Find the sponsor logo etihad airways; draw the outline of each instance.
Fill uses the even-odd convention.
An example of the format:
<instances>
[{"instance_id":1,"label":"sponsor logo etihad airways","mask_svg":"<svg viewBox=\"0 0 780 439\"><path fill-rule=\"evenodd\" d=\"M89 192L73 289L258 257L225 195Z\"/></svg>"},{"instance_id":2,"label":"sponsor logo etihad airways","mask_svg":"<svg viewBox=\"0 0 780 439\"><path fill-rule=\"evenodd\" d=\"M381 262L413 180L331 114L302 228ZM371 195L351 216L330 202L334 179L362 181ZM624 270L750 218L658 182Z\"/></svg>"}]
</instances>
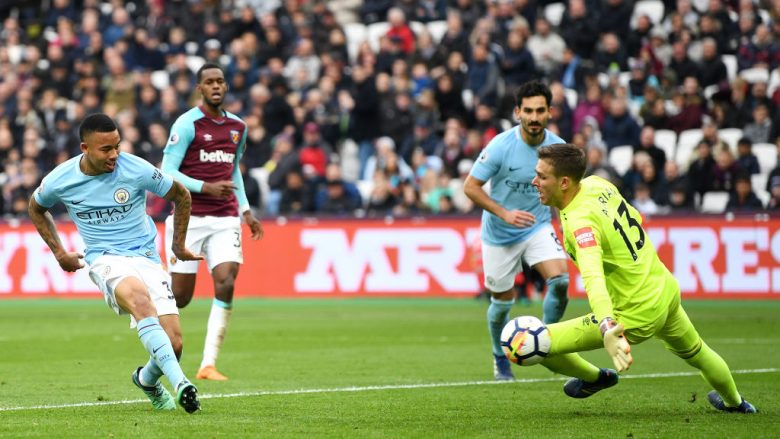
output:
<instances>
[{"instance_id":1,"label":"sponsor logo etihad airways","mask_svg":"<svg viewBox=\"0 0 780 439\"><path fill-rule=\"evenodd\" d=\"M200 162L223 163L233 163L236 154L226 152L221 150L210 152L204 150L200 150Z\"/></svg>"}]
</instances>

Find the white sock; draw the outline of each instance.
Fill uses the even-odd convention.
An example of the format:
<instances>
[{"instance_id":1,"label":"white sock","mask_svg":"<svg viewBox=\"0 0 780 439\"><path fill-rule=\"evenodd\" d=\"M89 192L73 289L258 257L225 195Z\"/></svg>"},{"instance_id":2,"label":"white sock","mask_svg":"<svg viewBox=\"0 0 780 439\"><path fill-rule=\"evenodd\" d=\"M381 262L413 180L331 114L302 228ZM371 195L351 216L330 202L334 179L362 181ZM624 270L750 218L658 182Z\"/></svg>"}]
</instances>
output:
<instances>
[{"instance_id":1,"label":"white sock","mask_svg":"<svg viewBox=\"0 0 780 439\"><path fill-rule=\"evenodd\" d=\"M207 332L205 340L202 363L200 367L211 366L215 365L224 337L232 310L232 304L220 301L216 298L212 305L207 325Z\"/></svg>"}]
</instances>

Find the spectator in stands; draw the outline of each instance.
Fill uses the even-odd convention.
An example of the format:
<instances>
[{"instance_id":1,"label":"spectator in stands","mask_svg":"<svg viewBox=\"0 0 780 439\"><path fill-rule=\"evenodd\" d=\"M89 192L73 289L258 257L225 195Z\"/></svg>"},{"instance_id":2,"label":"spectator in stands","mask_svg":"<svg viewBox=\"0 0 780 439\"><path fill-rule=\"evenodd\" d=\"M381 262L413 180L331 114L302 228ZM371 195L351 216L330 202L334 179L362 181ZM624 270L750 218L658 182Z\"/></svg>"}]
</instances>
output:
<instances>
[{"instance_id":1,"label":"spectator in stands","mask_svg":"<svg viewBox=\"0 0 780 439\"><path fill-rule=\"evenodd\" d=\"M741 70L758 67L771 70L777 67L780 62L780 49L773 40L773 37L767 25L761 24L755 27L755 33L752 39L741 44L737 51L737 57L739 69Z\"/></svg>"},{"instance_id":2,"label":"spectator in stands","mask_svg":"<svg viewBox=\"0 0 780 439\"><path fill-rule=\"evenodd\" d=\"M534 57L527 46L522 30L518 28L509 33L506 44L504 48L504 54L500 61L500 70L503 74L502 76L508 89L506 93L510 98L514 96L514 92L520 85L536 77L537 68Z\"/></svg>"},{"instance_id":3,"label":"spectator in stands","mask_svg":"<svg viewBox=\"0 0 780 439\"><path fill-rule=\"evenodd\" d=\"M416 148L420 148L423 152L425 156L430 156L435 154L441 140L436 134L433 129L432 121L424 117L416 120L415 123L413 133L406 138L401 149L401 156L407 163L411 163L411 159L412 153Z\"/></svg>"},{"instance_id":4,"label":"spectator in stands","mask_svg":"<svg viewBox=\"0 0 780 439\"><path fill-rule=\"evenodd\" d=\"M320 193L324 193L324 199L318 204L317 212L321 213L337 215L352 215L361 205L360 201L350 196L346 191L343 180L339 179L325 181L325 189Z\"/></svg>"},{"instance_id":5,"label":"spectator in stands","mask_svg":"<svg viewBox=\"0 0 780 439\"><path fill-rule=\"evenodd\" d=\"M557 33L552 31L551 25L545 17L541 16L536 18L535 28L535 32L528 38L527 47L533 56L536 65L540 73L548 77L553 77L559 69L560 66L563 61L563 55L566 44L562 37Z\"/></svg>"},{"instance_id":6,"label":"spectator in stands","mask_svg":"<svg viewBox=\"0 0 780 439\"><path fill-rule=\"evenodd\" d=\"M609 113L606 115L602 131L603 138L609 150L617 146L627 145L634 146L639 145L640 128L637 122L629 113L627 109L627 101L623 98L614 97L611 102L609 108Z\"/></svg>"},{"instance_id":7,"label":"spectator in stands","mask_svg":"<svg viewBox=\"0 0 780 439\"><path fill-rule=\"evenodd\" d=\"M695 208L693 197L686 185L682 184L677 184L670 187L668 203L669 213L685 213L685 214L693 212Z\"/></svg>"},{"instance_id":8,"label":"spectator in stands","mask_svg":"<svg viewBox=\"0 0 780 439\"><path fill-rule=\"evenodd\" d=\"M679 133L691 129L701 128L704 116L704 107L702 98L696 77L690 76L685 78L682 90L675 93L673 97L673 101L679 113L669 118L669 128Z\"/></svg>"},{"instance_id":9,"label":"spectator in stands","mask_svg":"<svg viewBox=\"0 0 780 439\"><path fill-rule=\"evenodd\" d=\"M641 129L640 134L639 144L634 147L635 152L640 150L646 152L652 159L655 169L659 170L663 170L666 162L666 154L664 150L658 147L655 143L655 129L650 126L646 126Z\"/></svg>"},{"instance_id":10,"label":"spectator in stands","mask_svg":"<svg viewBox=\"0 0 780 439\"><path fill-rule=\"evenodd\" d=\"M392 184L385 173L381 171L377 171L374 175L373 183L373 187L370 194L366 208L367 216L384 216L390 214L396 206L397 201Z\"/></svg>"},{"instance_id":11,"label":"spectator in stands","mask_svg":"<svg viewBox=\"0 0 780 439\"><path fill-rule=\"evenodd\" d=\"M327 164L329 162L332 151L331 147L321 139L320 128L315 122L309 122L305 124L303 131L303 143L298 149L298 161L305 170L310 166L317 178L324 178Z\"/></svg>"},{"instance_id":12,"label":"spectator in stands","mask_svg":"<svg viewBox=\"0 0 780 439\"><path fill-rule=\"evenodd\" d=\"M731 90L729 104L725 112L725 117L724 121L720 126L723 128L742 128L748 123L752 121L752 108L751 103L748 98L748 93L750 86L744 79L738 77L730 84Z\"/></svg>"},{"instance_id":13,"label":"spectator in stands","mask_svg":"<svg viewBox=\"0 0 780 439\"><path fill-rule=\"evenodd\" d=\"M675 77L677 78L677 85L681 85L686 77L700 77L699 66L694 61L689 58L687 44L683 41L677 41L672 46L672 58L669 64L668 68L675 73Z\"/></svg>"},{"instance_id":14,"label":"spectator in stands","mask_svg":"<svg viewBox=\"0 0 780 439\"><path fill-rule=\"evenodd\" d=\"M739 165L730 149L726 148L716 153L715 158L715 165L713 168L713 186L711 190L732 192L735 188L735 180L738 174L743 171Z\"/></svg>"},{"instance_id":15,"label":"spectator in stands","mask_svg":"<svg viewBox=\"0 0 780 439\"><path fill-rule=\"evenodd\" d=\"M314 196L313 185L304 177L301 169L297 167L290 170L286 175L286 179L284 187L281 191L278 212L281 215L299 215L313 212L314 208L314 204L313 200Z\"/></svg>"},{"instance_id":16,"label":"spectator in stands","mask_svg":"<svg viewBox=\"0 0 780 439\"><path fill-rule=\"evenodd\" d=\"M650 195L650 191L646 184L639 182L634 189L634 197L631 201L631 203L642 215L653 215L659 213L660 208L655 202Z\"/></svg>"},{"instance_id":17,"label":"spectator in stands","mask_svg":"<svg viewBox=\"0 0 780 439\"><path fill-rule=\"evenodd\" d=\"M386 34L391 40L395 38L400 40L400 49L405 55L409 55L414 51L415 43L415 36L412 30L408 24L406 15L401 8L394 7L389 10L387 14L387 20L390 25L390 28Z\"/></svg>"},{"instance_id":18,"label":"spectator in stands","mask_svg":"<svg viewBox=\"0 0 780 439\"><path fill-rule=\"evenodd\" d=\"M706 88L710 86L724 84L728 79L728 75L726 66L719 55L717 44L713 38L705 38L702 42L702 58L699 64L699 83L702 88Z\"/></svg>"},{"instance_id":19,"label":"spectator in stands","mask_svg":"<svg viewBox=\"0 0 780 439\"><path fill-rule=\"evenodd\" d=\"M475 105L482 103L493 106L495 106L497 102L498 81L500 72L499 66L494 58L485 44L475 44L472 49L470 60L468 64L468 73L466 85L466 89L471 91Z\"/></svg>"},{"instance_id":20,"label":"spectator in stands","mask_svg":"<svg viewBox=\"0 0 780 439\"><path fill-rule=\"evenodd\" d=\"M606 159L606 149L602 146L593 145L587 148L586 153L587 167L585 172L585 176L596 175L609 181L615 185L618 189L622 189L623 183L621 177L614 167L610 165ZM573 137L572 143L577 144L575 138L583 138L582 134L578 134Z\"/></svg>"},{"instance_id":21,"label":"spectator in stands","mask_svg":"<svg viewBox=\"0 0 780 439\"><path fill-rule=\"evenodd\" d=\"M696 157L689 167L687 173L689 185L689 193L701 196L708 191L714 190L714 175L715 161L712 154L712 147L710 143L705 140L701 140L696 147Z\"/></svg>"},{"instance_id":22,"label":"spectator in stands","mask_svg":"<svg viewBox=\"0 0 780 439\"><path fill-rule=\"evenodd\" d=\"M602 35L600 44L595 53L595 60L596 68L599 72L610 73L617 73L628 70L628 58L619 38L615 33L609 32Z\"/></svg>"},{"instance_id":23,"label":"spectator in stands","mask_svg":"<svg viewBox=\"0 0 780 439\"><path fill-rule=\"evenodd\" d=\"M772 122L769 116L769 110L765 103L758 103L753 110L753 121L745 125L743 132L744 136L754 143L769 143L772 130Z\"/></svg>"},{"instance_id":24,"label":"spectator in stands","mask_svg":"<svg viewBox=\"0 0 780 439\"><path fill-rule=\"evenodd\" d=\"M780 210L780 177L776 176L770 180L769 190L770 198L767 204L766 208L769 210Z\"/></svg>"},{"instance_id":25,"label":"spectator in stands","mask_svg":"<svg viewBox=\"0 0 780 439\"><path fill-rule=\"evenodd\" d=\"M734 191L730 194L728 202L726 206L726 211L758 211L763 210L764 206L753 190L750 175L744 172L739 172L734 179Z\"/></svg>"},{"instance_id":26,"label":"spectator in stands","mask_svg":"<svg viewBox=\"0 0 780 439\"><path fill-rule=\"evenodd\" d=\"M598 24L596 20L595 12L586 7L586 0L568 0L568 6L564 13L559 27L559 31L566 43L576 55L583 59L591 59L597 42L598 34Z\"/></svg>"},{"instance_id":27,"label":"spectator in stands","mask_svg":"<svg viewBox=\"0 0 780 439\"><path fill-rule=\"evenodd\" d=\"M760 168L757 157L752 153L752 145L753 143L749 137L742 137L737 143L737 162L743 170L750 174L760 174Z\"/></svg>"},{"instance_id":28,"label":"spectator in stands","mask_svg":"<svg viewBox=\"0 0 780 439\"><path fill-rule=\"evenodd\" d=\"M581 99L574 110L572 123L574 132L580 132L585 118L589 116L593 117L596 121L599 127L603 126L605 118L605 112L602 103L602 91L598 83L592 83L587 86L585 95L585 99Z\"/></svg>"}]
</instances>

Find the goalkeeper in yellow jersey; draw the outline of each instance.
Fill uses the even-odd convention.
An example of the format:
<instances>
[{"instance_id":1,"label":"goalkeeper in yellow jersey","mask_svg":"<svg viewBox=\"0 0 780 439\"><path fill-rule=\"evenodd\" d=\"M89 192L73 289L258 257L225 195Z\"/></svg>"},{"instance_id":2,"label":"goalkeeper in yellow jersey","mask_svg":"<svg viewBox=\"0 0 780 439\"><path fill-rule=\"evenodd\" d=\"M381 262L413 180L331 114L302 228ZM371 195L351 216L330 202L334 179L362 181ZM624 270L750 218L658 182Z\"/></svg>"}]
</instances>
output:
<instances>
[{"instance_id":1,"label":"goalkeeper in yellow jersey","mask_svg":"<svg viewBox=\"0 0 780 439\"><path fill-rule=\"evenodd\" d=\"M676 280L662 263L642 226L641 216L620 194L612 184L601 178L594 176L582 179L586 165L584 152L573 144L559 144L539 148L539 159L533 184L538 190L541 203L559 209L564 239L564 247L581 272L592 313L582 317L548 325L552 343L549 355L541 364L554 372L574 377L564 385L564 391L569 397L584 398L618 383L618 373L628 369L632 362L630 346L654 337L660 339L668 350L699 370L705 381L715 389L708 394L708 400L717 409L729 412L756 413L756 408L741 397L726 362L702 340L682 307L679 286ZM599 368L584 360L576 352L596 349L604 346L618 370Z\"/></svg>"}]
</instances>

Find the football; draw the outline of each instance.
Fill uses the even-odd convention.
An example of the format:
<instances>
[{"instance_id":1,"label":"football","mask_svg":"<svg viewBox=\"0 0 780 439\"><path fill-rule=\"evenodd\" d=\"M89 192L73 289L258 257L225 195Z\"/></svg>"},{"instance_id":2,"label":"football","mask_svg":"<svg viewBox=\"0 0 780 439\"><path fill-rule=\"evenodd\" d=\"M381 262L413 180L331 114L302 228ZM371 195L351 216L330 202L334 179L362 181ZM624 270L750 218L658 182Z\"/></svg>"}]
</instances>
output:
<instances>
[{"instance_id":1,"label":"football","mask_svg":"<svg viewBox=\"0 0 780 439\"><path fill-rule=\"evenodd\" d=\"M501 335L501 345L504 352L508 359L512 362L522 366L528 366L540 363L548 354L551 346L551 338L548 329L541 320L533 316L521 316L513 319L508 322L503 329Z\"/></svg>"}]
</instances>

